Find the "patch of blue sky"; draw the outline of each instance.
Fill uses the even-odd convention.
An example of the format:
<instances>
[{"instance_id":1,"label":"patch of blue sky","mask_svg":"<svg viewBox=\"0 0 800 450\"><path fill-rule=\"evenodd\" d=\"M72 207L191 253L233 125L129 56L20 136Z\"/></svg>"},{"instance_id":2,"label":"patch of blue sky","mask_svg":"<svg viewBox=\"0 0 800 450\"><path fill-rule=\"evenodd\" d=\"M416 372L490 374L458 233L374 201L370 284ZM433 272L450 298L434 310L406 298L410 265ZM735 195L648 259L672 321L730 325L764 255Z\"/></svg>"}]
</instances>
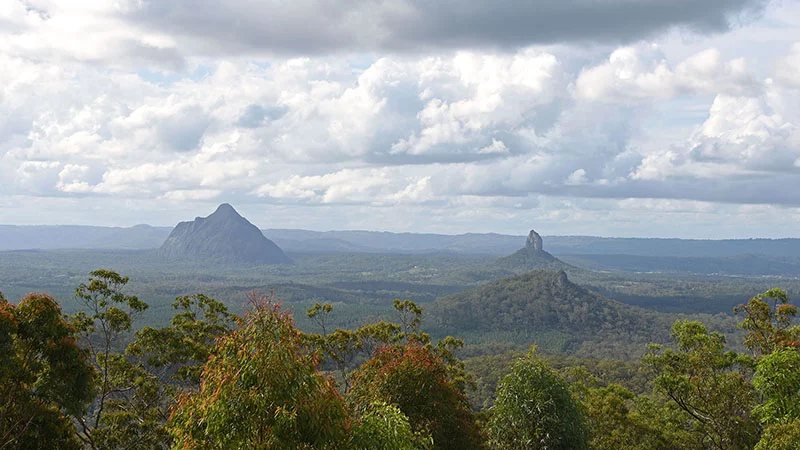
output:
<instances>
[{"instance_id":1,"label":"patch of blue sky","mask_svg":"<svg viewBox=\"0 0 800 450\"><path fill-rule=\"evenodd\" d=\"M136 72L141 79L149 83L165 86L170 86L177 82L185 80L198 81L208 76L212 73L211 67L204 65L199 65L190 73L152 70L148 69L142 69Z\"/></svg>"},{"instance_id":2,"label":"patch of blue sky","mask_svg":"<svg viewBox=\"0 0 800 450\"><path fill-rule=\"evenodd\" d=\"M365 70L375 63L376 59L375 55L371 54L357 54L359 55L354 55L348 58L347 62L350 67L358 71L362 71Z\"/></svg>"}]
</instances>

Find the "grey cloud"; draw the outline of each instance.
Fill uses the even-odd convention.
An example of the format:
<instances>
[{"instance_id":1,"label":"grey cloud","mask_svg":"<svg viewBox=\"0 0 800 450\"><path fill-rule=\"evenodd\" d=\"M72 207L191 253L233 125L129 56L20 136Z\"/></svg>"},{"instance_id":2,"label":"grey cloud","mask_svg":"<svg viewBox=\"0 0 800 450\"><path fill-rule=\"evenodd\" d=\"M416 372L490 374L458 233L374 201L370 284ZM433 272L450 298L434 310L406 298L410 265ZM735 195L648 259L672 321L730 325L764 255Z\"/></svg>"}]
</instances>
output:
<instances>
[{"instance_id":1,"label":"grey cloud","mask_svg":"<svg viewBox=\"0 0 800 450\"><path fill-rule=\"evenodd\" d=\"M466 1L444 0L299 0L292 2L267 1L263 2L198 0L190 4L181 0L152 0L124 18L140 25L181 37L181 45L197 53L237 53L318 54L330 52L389 51L416 51L421 48L508 47L567 42L591 42L622 43L649 37L673 27L684 27L700 33L720 32L760 14L770 0L561 0L472 0Z\"/></svg>"},{"instance_id":2,"label":"grey cloud","mask_svg":"<svg viewBox=\"0 0 800 450\"><path fill-rule=\"evenodd\" d=\"M662 180L646 180L624 179L609 183L594 183L575 185L555 181L552 176L532 177L521 183L511 183L507 178L511 172L484 165L482 171L486 176L476 179L473 175L467 182L463 173L450 175L443 173L432 180L437 194L446 196L467 195L486 197L524 197L534 195L594 199L666 199L699 201L732 204L769 204L796 207L800 207L800 198L795 194L800 188L800 171L766 174L762 173L732 175L710 179L700 179L692 177L675 177Z\"/></svg>"},{"instance_id":3,"label":"grey cloud","mask_svg":"<svg viewBox=\"0 0 800 450\"><path fill-rule=\"evenodd\" d=\"M572 187L568 186L552 187L543 187L538 193L559 196L576 196L586 198L614 198L618 199L633 198L679 199L734 204L770 204L796 207L800 205L800 198L795 194L800 187L800 178L797 173L783 173L785 174L755 175L743 175L736 177L709 179L670 179L665 181L649 180L632 180L614 185L603 186L599 185Z\"/></svg>"},{"instance_id":4,"label":"grey cloud","mask_svg":"<svg viewBox=\"0 0 800 450\"><path fill-rule=\"evenodd\" d=\"M244 111L236 123L236 125L246 128L257 128L264 124L266 120L272 121L277 120L284 116L288 111L286 107L274 106L264 107L257 104L250 104Z\"/></svg>"},{"instance_id":5,"label":"grey cloud","mask_svg":"<svg viewBox=\"0 0 800 450\"><path fill-rule=\"evenodd\" d=\"M132 40L127 40L120 45L119 52L134 60L135 62L146 63L151 63L155 62L158 66L173 71L180 71L186 68L186 60L177 49L171 48L161 48L144 44L140 42Z\"/></svg>"},{"instance_id":6,"label":"grey cloud","mask_svg":"<svg viewBox=\"0 0 800 450\"><path fill-rule=\"evenodd\" d=\"M532 43L555 43L567 41L600 41L618 43L647 37L673 26L684 26L699 32L716 32L728 29L732 18L742 13L752 14L761 10L766 2L761 0L680 0L598 1L592 0L536 1L511 0L460 2L453 0L434 2L414 2L418 13L412 20L400 21L398 28L406 31L412 45L433 42L448 45L524 45Z\"/></svg>"},{"instance_id":7,"label":"grey cloud","mask_svg":"<svg viewBox=\"0 0 800 450\"><path fill-rule=\"evenodd\" d=\"M210 118L198 107L189 107L163 119L161 121L157 127L157 132L160 139L168 146L174 150L182 152L194 150L199 146L201 138L210 124Z\"/></svg>"}]
</instances>

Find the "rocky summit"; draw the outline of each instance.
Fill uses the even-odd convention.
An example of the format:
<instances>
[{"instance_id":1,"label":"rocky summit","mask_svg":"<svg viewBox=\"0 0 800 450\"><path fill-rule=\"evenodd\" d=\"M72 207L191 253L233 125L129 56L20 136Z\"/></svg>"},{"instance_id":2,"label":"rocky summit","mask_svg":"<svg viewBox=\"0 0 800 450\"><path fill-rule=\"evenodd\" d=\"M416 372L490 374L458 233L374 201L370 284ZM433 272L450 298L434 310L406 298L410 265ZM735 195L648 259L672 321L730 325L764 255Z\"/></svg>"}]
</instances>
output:
<instances>
[{"instance_id":1,"label":"rocky summit","mask_svg":"<svg viewBox=\"0 0 800 450\"><path fill-rule=\"evenodd\" d=\"M541 237L535 230L531 230L526 241L525 248L530 249L536 251L543 251L543 242Z\"/></svg>"},{"instance_id":2,"label":"rocky summit","mask_svg":"<svg viewBox=\"0 0 800 450\"><path fill-rule=\"evenodd\" d=\"M259 229L242 216L230 205L226 203L219 206L215 212L207 217L198 217L193 221L181 222L173 230L160 249L160 254L165 258L190 262L195 261L205 263L257 265L262 264L291 264L292 262L276 244L265 237Z\"/></svg>"},{"instance_id":3,"label":"rocky summit","mask_svg":"<svg viewBox=\"0 0 800 450\"><path fill-rule=\"evenodd\" d=\"M565 263L559 260L543 249L543 241L540 235L534 230L531 229L525 243L525 246L513 254L497 260L497 264L501 267L515 273L519 273L531 270L562 270L571 269L572 267Z\"/></svg>"}]
</instances>

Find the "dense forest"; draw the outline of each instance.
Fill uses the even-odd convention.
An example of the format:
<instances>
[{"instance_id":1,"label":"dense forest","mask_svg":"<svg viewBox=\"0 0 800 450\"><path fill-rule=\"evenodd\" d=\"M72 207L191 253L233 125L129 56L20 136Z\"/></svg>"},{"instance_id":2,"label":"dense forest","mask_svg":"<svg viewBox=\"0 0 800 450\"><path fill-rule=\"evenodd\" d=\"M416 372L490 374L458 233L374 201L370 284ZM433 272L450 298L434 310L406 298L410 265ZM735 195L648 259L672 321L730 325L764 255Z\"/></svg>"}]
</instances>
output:
<instances>
[{"instance_id":1,"label":"dense forest","mask_svg":"<svg viewBox=\"0 0 800 450\"><path fill-rule=\"evenodd\" d=\"M293 314L275 296L250 292L243 314L234 314L223 303L203 294L180 296L172 303L173 315L166 326L136 326L149 304L129 292L129 279L112 270L96 270L75 289L74 297L84 308L67 316L52 295L32 293L15 303L0 297L0 449L50 448L101 449L146 448L206 448L457 449L480 448L515 449L795 449L800 439L800 328L793 322L798 311L782 289L770 289L738 307L740 352L729 349L725 336L697 320L678 319L670 326L659 313L641 314L571 283L563 272L538 272L502 279L477 289L439 299L427 308L408 300L394 300L390 317L345 329L336 322L336 306L316 302L302 316L315 330L299 331ZM574 331L563 345L580 350L580 335L606 341L605 333L627 332L625 339L638 343L668 335L667 342L649 345L638 360L616 361L553 355L536 347L512 348L498 340L493 351L471 357L457 333L494 328L516 324L523 331L548 327Z\"/></svg>"}]
</instances>

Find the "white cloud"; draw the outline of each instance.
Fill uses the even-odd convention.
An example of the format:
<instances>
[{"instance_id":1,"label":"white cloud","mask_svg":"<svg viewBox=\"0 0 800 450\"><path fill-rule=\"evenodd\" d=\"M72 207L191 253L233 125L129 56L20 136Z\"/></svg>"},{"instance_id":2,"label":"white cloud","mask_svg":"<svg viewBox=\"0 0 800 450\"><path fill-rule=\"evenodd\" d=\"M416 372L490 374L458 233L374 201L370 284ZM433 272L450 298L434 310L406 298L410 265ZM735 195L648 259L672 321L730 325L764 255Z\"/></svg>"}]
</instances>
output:
<instances>
[{"instance_id":1,"label":"white cloud","mask_svg":"<svg viewBox=\"0 0 800 450\"><path fill-rule=\"evenodd\" d=\"M491 144L479 149L477 153L482 154L508 154L509 150L507 146L501 141L495 140L497 139L493 139Z\"/></svg>"},{"instance_id":2,"label":"white cloud","mask_svg":"<svg viewBox=\"0 0 800 450\"><path fill-rule=\"evenodd\" d=\"M745 61L740 58L725 62L717 49L710 48L693 55L677 64L673 69L655 44L619 48L612 53L605 63L582 70L575 84L575 95L582 100L617 103L623 100L635 102L647 102L672 98L678 95L713 94L721 93L733 95L758 95L760 91L759 82L749 73Z\"/></svg>"},{"instance_id":3,"label":"white cloud","mask_svg":"<svg viewBox=\"0 0 800 450\"><path fill-rule=\"evenodd\" d=\"M92 197L92 202L122 201L137 205L151 198L159 211L222 201L247 202L312 221L308 207L333 214L341 207L359 219L334 221L341 226L375 227L393 223L446 229L448 219L458 227L500 225L502 220L609 220L636 217L631 205L660 214L690 214L684 205L798 205L793 192L800 188L800 91L797 83L799 43L779 56L739 55L720 40L672 59L678 43L642 43L608 47L514 45L497 47L435 45L423 51L277 56L212 34L194 43L174 28L175 15L162 20L136 15L153 12L138 2L54 2L35 0L27 10L17 1L0 2L0 182L0 201L21 211L20 198L34 206L55 197L74 207L74 199ZM260 14L260 5L235 4L239 10ZM214 56L228 45L235 49L227 59ZM730 206L702 210L709 217ZM352 48L350 43L332 42L335 48ZM430 215L424 221L408 214ZM164 11L179 15L168 3Z\"/></svg>"},{"instance_id":4,"label":"white cloud","mask_svg":"<svg viewBox=\"0 0 800 450\"><path fill-rule=\"evenodd\" d=\"M800 42L793 44L790 54L785 57L780 59L777 63L776 75L779 80L791 87L800 88Z\"/></svg>"},{"instance_id":5,"label":"white cloud","mask_svg":"<svg viewBox=\"0 0 800 450\"><path fill-rule=\"evenodd\" d=\"M415 176L408 173L407 168L368 169L346 169L322 175L306 176L292 176L279 182L262 185L255 190L256 195L281 200L297 200L328 204L370 204L379 205L405 203L418 203L431 199L430 176Z\"/></svg>"},{"instance_id":6,"label":"white cloud","mask_svg":"<svg viewBox=\"0 0 800 450\"><path fill-rule=\"evenodd\" d=\"M418 115L420 129L394 143L392 147L392 153L418 155L444 153L467 153L478 142L486 140L485 135L499 128L507 132L513 132L537 114L537 109L552 102L565 89L558 59L551 54L529 49L512 55L504 56L460 52L451 59L431 58L422 61L418 68L422 90L421 97L427 102ZM485 148L492 145L491 141L477 148Z\"/></svg>"}]
</instances>

